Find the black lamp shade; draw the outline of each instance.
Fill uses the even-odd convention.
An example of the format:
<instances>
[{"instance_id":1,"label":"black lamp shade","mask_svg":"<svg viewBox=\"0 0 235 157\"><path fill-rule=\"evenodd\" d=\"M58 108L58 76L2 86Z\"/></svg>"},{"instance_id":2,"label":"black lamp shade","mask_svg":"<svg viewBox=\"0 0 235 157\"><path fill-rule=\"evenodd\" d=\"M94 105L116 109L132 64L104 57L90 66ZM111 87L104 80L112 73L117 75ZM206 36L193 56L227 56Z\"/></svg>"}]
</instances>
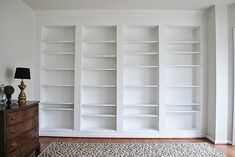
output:
<instances>
[{"instance_id":1,"label":"black lamp shade","mask_svg":"<svg viewBox=\"0 0 235 157\"><path fill-rule=\"evenodd\" d=\"M29 68L17 67L16 69L14 78L17 79L31 79L30 74L30 69Z\"/></svg>"}]
</instances>

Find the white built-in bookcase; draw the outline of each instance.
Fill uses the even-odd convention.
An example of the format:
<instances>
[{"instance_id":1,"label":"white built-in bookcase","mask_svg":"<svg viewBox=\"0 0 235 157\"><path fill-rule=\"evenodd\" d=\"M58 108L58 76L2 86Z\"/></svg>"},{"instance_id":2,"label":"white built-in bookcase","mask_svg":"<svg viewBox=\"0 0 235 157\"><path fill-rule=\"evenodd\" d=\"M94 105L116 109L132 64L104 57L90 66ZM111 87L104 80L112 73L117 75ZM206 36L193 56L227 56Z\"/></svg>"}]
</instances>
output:
<instances>
[{"instance_id":1,"label":"white built-in bookcase","mask_svg":"<svg viewBox=\"0 0 235 157\"><path fill-rule=\"evenodd\" d=\"M82 37L81 52L82 56L81 63L82 61L81 76L82 77L81 84L81 108L80 106L81 114L81 131L116 131L116 121L117 113L116 115L117 85L116 73L117 69L117 49L116 30L116 26L82 26Z\"/></svg>"},{"instance_id":2,"label":"white built-in bookcase","mask_svg":"<svg viewBox=\"0 0 235 157\"><path fill-rule=\"evenodd\" d=\"M81 25L77 26L43 26L41 33L41 50L40 113L40 135L93 136L107 136L119 137L123 136L128 137L142 135L141 137L163 137L167 131L194 131L198 132L202 131L202 100L201 75L202 71L201 60L201 46L200 27L184 26L168 26L163 28L157 25ZM162 130L164 135L160 135Z\"/></svg>"},{"instance_id":3,"label":"white built-in bookcase","mask_svg":"<svg viewBox=\"0 0 235 157\"><path fill-rule=\"evenodd\" d=\"M201 50L200 31L200 27L191 27L175 26L173 27L167 27L165 37L166 41L165 52L167 56L166 85L167 85L166 104L167 107L166 112L166 129L171 131L178 130L196 130L200 129L201 121L200 122L201 116Z\"/></svg>"},{"instance_id":4,"label":"white built-in bookcase","mask_svg":"<svg viewBox=\"0 0 235 157\"><path fill-rule=\"evenodd\" d=\"M158 26L124 26L123 33L123 93L123 125L124 131L145 131L158 130L158 104L159 106L158 95L158 64L159 44L158 37Z\"/></svg>"},{"instance_id":5,"label":"white built-in bookcase","mask_svg":"<svg viewBox=\"0 0 235 157\"><path fill-rule=\"evenodd\" d=\"M41 73L40 94L41 92L40 107L41 110L40 115L41 121L40 125L41 129L51 131L55 131L59 130L66 131L73 131L74 125L74 74L75 66L74 68L75 54L75 26L46 26L42 28L41 53Z\"/></svg>"}]
</instances>

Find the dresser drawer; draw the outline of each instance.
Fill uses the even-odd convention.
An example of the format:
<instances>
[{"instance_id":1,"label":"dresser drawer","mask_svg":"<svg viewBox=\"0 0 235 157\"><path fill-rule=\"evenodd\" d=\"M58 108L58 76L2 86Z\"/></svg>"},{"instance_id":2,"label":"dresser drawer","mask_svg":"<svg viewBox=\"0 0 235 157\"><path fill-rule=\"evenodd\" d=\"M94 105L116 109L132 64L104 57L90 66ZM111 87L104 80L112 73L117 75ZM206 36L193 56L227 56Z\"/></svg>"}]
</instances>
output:
<instances>
[{"instance_id":1,"label":"dresser drawer","mask_svg":"<svg viewBox=\"0 0 235 157\"><path fill-rule=\"evenodd\" d=\"M38 114L38 107L36 106L35 106L19 111L7 113L7 126L9 126L20 122L24 122L26 120L31 118L32 117L33 117Z\"/></svg>"},{"instance_id":2,"label":"dresser drawer","mask_svg":"<svg viewBox=\"0 0 235 157\"><path fill-rule=\"evenodd\" d=\"M38 118L39 117L35 116L30 119L24 122L16 124L17 125L13 125L9 127L7 127L7 139L11 139L21 135L28 131L32 129L37 125L38 125Z\"/></svg>"},{"instance_id":3,"label":"dresser drawer","mask_svg":"<svg viewBox=\"0 0 235 157\"><path fill-rule=\"evenodd\" d=\"M38 127L36 126L35 128L31 130L27 133L15 139L13 139L8 142L7 143L7 151L8 157L24 157L28 155L33 149L34 148L35 148L38 143L38 136L37 131L38 133Z\"/></svg>"}]
</instances>

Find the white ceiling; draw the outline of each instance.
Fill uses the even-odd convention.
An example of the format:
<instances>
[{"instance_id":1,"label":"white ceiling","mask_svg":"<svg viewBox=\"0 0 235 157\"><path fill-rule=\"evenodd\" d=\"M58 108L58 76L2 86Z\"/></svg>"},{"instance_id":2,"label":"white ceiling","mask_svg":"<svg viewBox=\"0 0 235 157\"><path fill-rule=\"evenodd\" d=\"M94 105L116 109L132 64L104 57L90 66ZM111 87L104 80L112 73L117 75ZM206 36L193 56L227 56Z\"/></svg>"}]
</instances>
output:
<instances>
[{"instance_id":1,"label":"white ceiling","mask_svg":"<svg viewBox=\"0 0 235 157\"><path fill-rule=\"evenodd\" d=\"M32 8L35 10L66 10L87 9L149 9L170 10L204 10L215 4L227 5L228 4L235 3L235 0L22 0L26 3Z\"/></svg>"}]
</instances>

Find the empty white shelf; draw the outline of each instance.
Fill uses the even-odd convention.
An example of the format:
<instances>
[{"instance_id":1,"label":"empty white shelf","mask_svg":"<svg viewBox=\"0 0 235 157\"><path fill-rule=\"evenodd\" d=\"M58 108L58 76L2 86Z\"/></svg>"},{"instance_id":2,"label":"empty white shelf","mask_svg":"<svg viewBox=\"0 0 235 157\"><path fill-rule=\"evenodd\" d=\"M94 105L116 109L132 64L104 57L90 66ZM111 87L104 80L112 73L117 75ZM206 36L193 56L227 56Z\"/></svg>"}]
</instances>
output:
<instances>
[{"instance_id":1,"label":"empty white shelf","mask_svg":"<svg viewBox=\"0 0 235 157\"><path fill-rule=\"evenodd\" d=\"M74 85L60 85L46 84L41 84L41 86L50 87L74 87Z\"/></svg>"},{"instance_id":2,"label":"empty white shelf","mask_svg":"<svg viewBox=\"0 0 235 157\"><path fill-rule=\"evenodd\" d=\"M92 71L116 71L116 69L112 68L83 68L83 70Z\"/></svg>"},{"instance_id":3,"label":"empty white shelf","mask_svg":"<svg viewBox=\"0 0 235 157\"><path fill-rule=\"evenodd\" d=\"M59 111L73 111L74 109L73 108L59 107L40 107L41 110L46 110Z\"/></svg>"},{"instance_id":4,"label":"empty white shelf","mask_svg":"<svg viewBox=\"0 0 235 157\"><path fill-rule=\"evenodd\" d=\"M114 118L117 116L115 115L101 114L82 114L83 117L101 117Z\"/></svg>"},{"instance_id":5,"label":"empty white shelf","mask_svg":"<svg viewBox=\"0 0 235 157\"><path fill-rule=\"evenodd\" d=\"M147 41L124 41L124 43L129 44L139 44L152 43L158 43L158 41L149 41L145 40Z\"/></svg>"},{"instance_id":6,"label":"empty white shelf","mask_svg":"<svg viewBox=\"0 0 235 157\"><path fill-rule=\"evenodd\" d=\"M167 111L167 113L199 113L201 111Z\"/></svg>"},{"instance_id":7,"label":"empty white shelf","mask_svg":"<svg viewBox=\"0 0 235 157\"><path fill-rule=\"evenodd\" d=\"M180 44L198 44L201 42L199 41L167 41L167 44L173 44L171 45L177 44L175 45Z\"/></svg>"},{"instance_id":8,"label":"empty white shelf","mask_svg":"<svg viewBox=\"0 0 235 157\"><path fill-rule=\"evenodd\" d=\"M125 65L125 67L130 68L158 68L160 66L151 66L137 65Z\"/></svg>"},{"instance_id":9,"label":"empty white shelf","mask_svg":"<svg viewBox=\"0 0 235 157\"><path fill-rule=\"evenodd\" d=\"M155 104L124 104L124 107L156 107L159 105Z\"/></svg>"},{"instance_id":10,"label":"empty white shelf","mask_svg":"<svg viewBox=\"0 0 235 157\"><path fill-rule=\"evenodd\" d=\"M166 87L173 88L200 88L200 86L194 85L179 85L181 86L178 85L176 86L168 86Z\"/></svg>"},{"instance_id":11,"label":"empty white shelf","mask_svg":"<svg viewBox=\"0 0 235 157\"><path fill-rule=\"evenodd\" d=\"M168 51L168 54L200 54L200 52L186 51Z\"/></svg>"},{"instance_id":12,"label":"empty white shelf","mask_svg":"<svg viewBox=\"0 0 235 157\"><path fill-rule=\"evenodd\" d=\"M169 103L166 105L171 106L200 106L200 103Z\"/></svg>"},{"instance_id":13,"label":"empty white shelf","mask_svg":"<svg viewBox=\"0 0 235 157\"><path fill-rule=\"evenodd\" d=\"M58 41L54 40L56 41L50 40L43 40L42 42L46 43L50 44L49 43L53 44L62 43L75 43L75 41L69 41L71 40L66 41L68 40L60 41Z\"/></svg>"},{"instance_id":14,"label":"empty white shelf","mask_svg":"<svg viewBox=\"0 0 235 157\"><path fill-rule=\"evenodd\" d=\"M39 103L43 104L54 105L54 104L67 105L72 105L75 103L71 102L57 102L47 101L43 101Z\"/></svg>"},{"instance_id":15,"label":"empty white shelf","mask_svg":"<svg viewBox=\"0 0 235 157\"><path fill-rule=\"evenodd\" d=\"M46 131L51 132L72 132L75 130L67 128L63 128L49 127L43 127L39 129L42 131L48 132Z\"/></svg>"},{"instance_id":16,"label":"empty white shelf","mask_svg":"<svg viewBox=\"0 0 235 157\"><path fill-rule=\"evenodd\" d=\"M128 56L131 55L129 56L134 55L157 55L160 53L156 52L128 52L124 53L124 55Z\"/></svg>"},{"instance_id":17,"label":"empty white shelf","mask_svg":"<svg viewBox=\"0 0 235 157\"><path fill-rule=\"evenodd\" d=\"M116 104L104 104L95 103L91 104L80 104L85 107L88 106L102 107L116 107Z\"/></svg>"},{"instance_id":18,"label":"empty white shelf","mask_svg":"<svg viewBox=\"0 0 235 157\"><path fill-rule=\"evenodd\" d=\"M48 55L75 55L75 53L73 52L44 52L41 54Z\"/></svg>"},{"instance_id":19,"label":"empty white shelf","mask_svg":"<svg viewBox=\"0 0 235 157\"><path fill-rule=\"evenodd\" d=\"M93 128L88 128L82 129L82 131L87 132L95 132L108 133L112 133L117 131L113 129L101 128L95 128L91 127Z\"/></svg>"},{"instance_id":20,"label":"empty white shelf","mask_svg":"<svg viewBox=\"0 0 235 157\"><path fill-rule=\"evenodd\" d=\"M144 114L138 114L140 115L136 114L132 114L134 115L129 114L128 115L124 115L124 117L128 118L133 117L141 117L145 118L143 117L148 118L154 118L158 117L158 115Z\"/></svg>"},{"instance_id":21,"label":"empty white shelf","mask_svg":"<svg viewBox=\"0 0 235 157\"><path fill-rule=\"evenodd\" d=\"M49 29L54 29L52 30L60 29L58 30L62 29L61 31L65 30L63 29L73 30L74 30L75 26L67 25L62 26L64 25L57 26L59 25L45 25L44 28Z\"/></svg>"},{"instance_id":22,"label":"empty white shelf","mask_svg":"<svg viewBox=\"0 0 235 157\"><path fill-rule=\"evenodd\" d=\"M200 65L167 65L170 67L200 67Z\"/></svg>"},{"instance_id":23,"label":"empty white shelf","mask_svg":"<svg viewBox=\"0 0 235 157\"><path fill-rule=\"evenodd\" d=\"M43 68L40 70L53 71L74 71L74 68Z\"/></svg>"},{"instance_id":24,"label":"empty white shelf","mask_svg":"<svg viewBox=\"0 0 235 157\"><path fill-rule=\"evenodd\" d=\"M114 40L83 40L84 43L93 44L107 43L116 43L116 41Z\"/></svg>"},{"instance_id":25,"label":"empty white shelf","mask_svg":"<svg viewBox=\"0 0 235 157\"><path fill-rule=\"evenodd\" d=\"M127 132L135 132L140 133L138 132L142 133L151 132L155 132L155 133L159 131L155 128L143 128L139 127L141 128L126 128L124 129L126 133Z\"/></svg>"},{"instance_id":26,"label":"empty white shelf","mask_svg":"<svg viewBox=\"0 0 235 157\"><path fill-rule=\"evenodd\" d=\"M156 85L124 85L124 87L133 87L146 88L158 88L160 86Z\"/></svg>"},{"instance_id":27,"label":"empty white shelf","mask_svg":"<svg viewBox=\"0 0 235 157\"><path fill-rule=\"evenodd\" d=\"M116 58L116 55L111 55L105 54L107 55L103 54L89 54L91 55L87 54L85 55L84 53L83 57L90 58Z\"/></svg>"},{"instance_id":28,"label":"empty white shelf","mask_svg":"<svg viewBox=\"0 0 235 157\"><path fill-rule=\"evenodd\" d=\"M81 85L84 87L100 87L111 88L115 88L117 86L115 85L102 85L98 84L96 85Z\"/></svg>"}]
</instances>

